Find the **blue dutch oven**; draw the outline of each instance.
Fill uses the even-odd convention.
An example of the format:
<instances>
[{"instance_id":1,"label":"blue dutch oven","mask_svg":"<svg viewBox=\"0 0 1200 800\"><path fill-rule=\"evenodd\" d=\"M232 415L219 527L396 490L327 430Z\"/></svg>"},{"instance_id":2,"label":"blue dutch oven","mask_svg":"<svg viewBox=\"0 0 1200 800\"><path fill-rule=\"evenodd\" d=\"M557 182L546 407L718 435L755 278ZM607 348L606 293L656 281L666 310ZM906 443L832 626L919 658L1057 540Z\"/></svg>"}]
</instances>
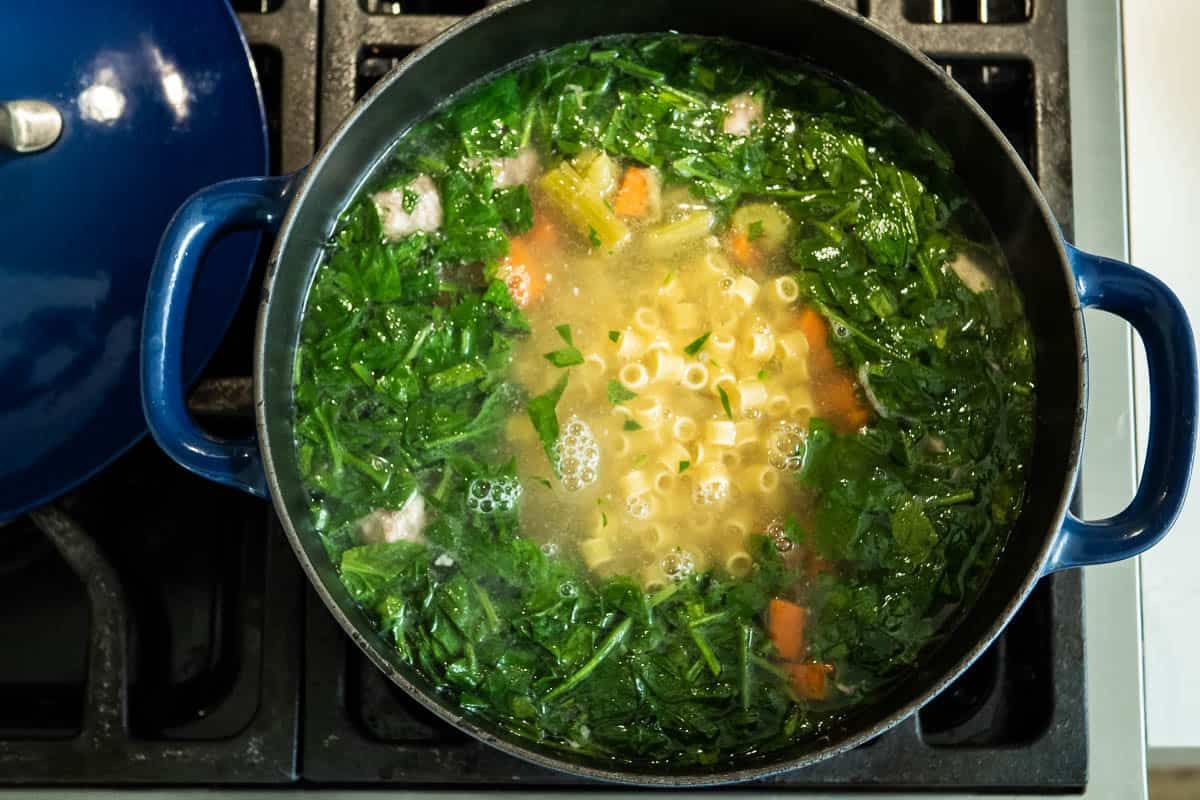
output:
<instances>
[{"instance_id":1,"label":"blue dutch oven","mask_svg":"<svg viewBox=\"0 0 1200 800\"><path fill-rule=\"evenodd\" d=\"M180 210L163 240L149 294L143 343L143 401L153 435L172 458L201 475L273 501L293 547L324 602L355 641L396 683L438 715L480 739L521 758L568 773L612 781L665 786L714 784L753 779L813 763L862 744L916 711L968 667L1006 625L1040 578L1054 571L1132 557L1156 543L1170 528L1185 497L1196 435L1197 381L1193 336L1183 308L1167 286L1136 267L1080 252L1066 242L1031 177L1006 139L980 108L938 66L857 16L811 0L648 0L626 4L566 4L552 0L513 0L477 14L408 57L358 105L304 174L282 179L250 178L218 184L197 195ZM992 576L978 598L937 646L922 654L913 676L834 726L827 736L730 765L681 769L605 765L511 736L447 703L380 638L341 584L312 526L293 441L292 368L306 294L338 215L399 134L461 88L522 58L574 41L603 35L668 31L729 37L797 56L864 89L949 148L964 182L987 216L1022 292L1036 342L1037 412L1025 507ZM218 441L196 427L184 408L182 362L186 315L204 250L225 232L243 228L280 231L262 292L255 356L257 440ZM1087 356L1081 310L1097 307L1126 318L1140 333L1149 357L1152 398L1149 450L1137 494L1125 510L1109 519L1085 522L1068 512L1084 434Z\"/></svg>"},{"instance_id":2,"label":"blue dutch oven","mask_svg":"<svg viewBox=\"0 0 1200 800\"><path fill-rule=\"evenodd\" d=\"M122 0L115 2L71 4L69 22L40 3L9 3L2 13L3 46L0 50L0 378L0 522L48 501L90 476L137 441L147 430L139 399L138 362L141 316L156 245L175 208L196 190L222 179L267 169L265 118L251 61L235 16L224 0L183 4L168 1ZM177 365L181 382L192 382L216 349L236 309L257 250L258 233L248 233L223 241L210 252L211 268L195 282L197 308Z\"/></svg>"}]
</instances>

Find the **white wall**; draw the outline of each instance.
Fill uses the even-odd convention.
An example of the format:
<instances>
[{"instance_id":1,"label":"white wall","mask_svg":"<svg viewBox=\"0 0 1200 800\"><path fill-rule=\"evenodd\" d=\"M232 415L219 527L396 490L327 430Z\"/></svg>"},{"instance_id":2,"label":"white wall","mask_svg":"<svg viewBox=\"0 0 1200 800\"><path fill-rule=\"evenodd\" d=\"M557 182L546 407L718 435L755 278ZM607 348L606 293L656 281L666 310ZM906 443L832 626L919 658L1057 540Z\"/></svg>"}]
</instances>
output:
<instances>
[{"instance_id":1,"label":"white wall","mask_svg":"<svg viewBox=\"0 0 1200 800\"><path fill-rule=\"evenodd\" d=\"M1195 0L1124 0L1123 9L1131 256L1134 263L1158 275L1174 288L1188 307L1194 325L1200 325L1200 69L1200 3ZM1171 535L1142 559L1148 740L1152 752L1162 748L1200 748L1200 481L1194 480L1188 505ZM1138 348L1138 437L1144 442L1146 426L1145 360Z\"/></svg>"}]
</instances>

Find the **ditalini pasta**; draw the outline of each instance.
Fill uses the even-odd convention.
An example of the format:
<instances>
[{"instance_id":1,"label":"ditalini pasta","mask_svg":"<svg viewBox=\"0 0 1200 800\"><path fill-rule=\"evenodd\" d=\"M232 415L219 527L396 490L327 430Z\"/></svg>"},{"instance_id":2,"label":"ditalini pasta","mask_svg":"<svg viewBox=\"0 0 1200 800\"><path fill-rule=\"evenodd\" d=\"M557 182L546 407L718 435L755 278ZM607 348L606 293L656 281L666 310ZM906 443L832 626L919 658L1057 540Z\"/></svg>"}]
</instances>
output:
<instances>
[{"instance_id":1,"label":"ditalini pasta","mask_svg":"<svg viewBox=\"0 0 1200 800\"><path fill-rule=\"evenodd\" d=\"M645 365L636 363L628 363L622 366L618 373L618 379L623 386L628 390L635 392L644 388L649 382L649 374Z\"/></svg>"},{"instance_id":2,"label":"ditalini pasta","mask_svg":"<svg viewBox=\"0 0 1200 800\"><path fill-rule=\"evenodd\" d=\"M809 343L800 322L800 285L789 275L746 269L720 236L715 215L684 194L678 207L634 234L617 259L592 258L572 270L557 266L544 303L528 310L534 335L513 350L513 371L532 394L545 391L567 374L567 386L556 408L557 419L577 418L590 427L599 451L597 462L587 468L591 483L565 479L563 469L580 469L577 451L552 450L556 458L548 467L546 445L523 412L504 428L517 459L519 475L546 476L551 488L528 488L522 502L522 527L541 525L542 537L564 548L576 547L585 564L601 573L636 575L647 589L664 586L682 571L701 569L701 565L743 576L753 567L749 539L793 508L804 490L784 473L799 465L795 450L816 410L808 367ZM758 203L746 225L762 220L764 238L782 253L788 230L774 205ZM564 340L558 329L569 324L570 342L583 361L558 367Z\"/></svg>"},{"instance_id":3,"label":"ditalini pasta","mask_svg":"<svg viewBox=\"0 0 1200 800\"><path fill-rule=\"evenodd\" d=\"M704 364L698 363L692 363L685 366L681 382L684 387L693 390L700 390L707 386L709 378L709 370Z\"/></svg>"},{"instance_id":4,"label":"ditalini pasta","mask_svg":"<svg viewBox=\"0 0 1200 800\"><path fill-rule=\"evenodd\" d=\"M776 304L790 305L798 300L800 291L799 285L795 279L789 276L785 276L774 279L771 283L770 298Z\"/></svg>"},{"instance_id":5,"label":"ditalini pasta","mask_svg":"<svg viewBox=\"0 0 1200 800\"><path fill-rule=\"evenodd\" d=\"M634 327L643 334L652 337L661 328L661 321L658 312L652 308L643 306L635 309L632 320Z\"/></svg>"},{"instance_id":6,"label":"ditalini pasta","mask_svg":"<svg viewBox=\"0 0 1200 800\"><path fill-rule=\"evenodd\" d=\"M805 360L808 354L808 346L807 339L801 331L793 331L777 338L775 342L777 356L788 365L798 370L803 368L803 375L807 375Z\"/></svg>"},{"instance_id":7,"label":"ditalini pasta","mask_svg":"<svg viewBox=\"0 0 1200 800\"><path fill-rule=\"evenodd\" d=\"M629 329L620 332L618 340L617 355L619 359L627 361L638 358L646 351L646 343L642 335Z\"/></svg>"},{"instance_id":8,"label":"ditalini pasta","mask_svg":"<svg viewBox=\"0 0 1200 800\"><path fill-rule=\"evenodd\" d=\"M645 367L652 382L664 384L676 384L682 379L685 366L683 356L678 353L667 350L656 349L646 354Z\"/></svg>"},{"instance_id":9,"label":"ditalini pasta","mask_svg":"<svg viewBox=\"0 0 1200 800\"><path fill-rule=\"evenodd\" d=\"M704 442L711 447L731 447L735 445L737 437L736 426L732 420L713 419L706 422L704 432Z\"/></svg>"},{"instance_id":10,"label":"ditalini pasta","mask_svg":"<svg viewBox=\"0 0 1200 800\"><path fill-rule=\"evenodd\" d=\"M713 358L720 363L729 363L729 360L733 358L737 345L737 340L735 336L727 333L714 332L710 337L707 344Z\"/></svg>"}]
</instances>

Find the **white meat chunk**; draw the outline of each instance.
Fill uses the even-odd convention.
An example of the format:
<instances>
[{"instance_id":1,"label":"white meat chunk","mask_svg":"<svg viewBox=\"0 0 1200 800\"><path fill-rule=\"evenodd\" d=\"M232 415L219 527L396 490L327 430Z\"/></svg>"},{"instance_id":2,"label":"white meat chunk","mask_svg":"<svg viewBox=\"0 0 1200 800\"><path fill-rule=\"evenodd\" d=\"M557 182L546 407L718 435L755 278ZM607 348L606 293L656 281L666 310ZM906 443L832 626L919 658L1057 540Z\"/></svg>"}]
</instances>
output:
<instances>
[{"instance_id":1,"label":"white meat chunk","mask_svg":"<svg viewBox=\"0 0 1200 800\"><path fill-rule=\"evenodd\" d=\"M520 150L514 156L503 158L492 159L490 163L493 171L493 186L498 189L509 188L530 182L538 173L540 165L538 157L533 148L526 147Z\"/></svg>"},{"instance_id":2,"label":"white meat chunk","mask_svg":"<svg viewBox=\"0 0 1200 800\"><path fill-rule=\"evenodd\" d=\"M723 121L723 130L726 134L742 137L749 135L754 126L763 120L763 105L762 100L747 92L733 96L726 103L727 113Z\"/></svg>"},{"instance_id":3,"label":"white meat chunk","mask_svg":"<svg viewBox=\"0 0 1200 800\"><path fill-rule=\"evenodd\" d=\"M422 174L410 182L404 187L378 192L373 197L386 237L393 240L401 239L417 231L432 232L440 228L443 221L443 210L440 195L434 181L427 175ZM409 212L405 210L405 192L416 194L416 199Z\"/></svg>"},{"instance_id":4,"label":"white meat chunk","mask_svg":"<svg viewBox=\"0 0 1200 800\"><path fill-rule=\"evenodd\" d=\"M993 288L993 279L987 266L966 253L959 253L955 259L950 263L950 267L969 290L974 293L978 293Z\"/></svg>"},{"instance_id":5,"label":"white meat chunk","mask_svg":"<svg viewBox=\"0 0 1200 800\"><path fill-rule=\"evenodd\" d=\"M418 543L424 543L423 531L427 521L426 503L418 492L414 492L400 510L378 509L368 514L359 521L359 532L361 541L365 544L376 544L403 541Z\"/></svg>"}]
</instances>

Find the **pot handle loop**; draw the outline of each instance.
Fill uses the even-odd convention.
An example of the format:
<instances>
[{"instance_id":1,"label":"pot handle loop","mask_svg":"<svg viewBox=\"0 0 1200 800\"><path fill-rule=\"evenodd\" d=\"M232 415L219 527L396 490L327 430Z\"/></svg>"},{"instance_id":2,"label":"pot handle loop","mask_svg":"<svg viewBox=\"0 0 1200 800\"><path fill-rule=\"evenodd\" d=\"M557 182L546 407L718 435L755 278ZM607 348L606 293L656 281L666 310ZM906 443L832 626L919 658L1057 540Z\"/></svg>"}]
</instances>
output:
<instances>
[{"instance_id":1,"label":"pot handle loop","mask_svg":"<svg viewBox=\"0 0 1200 800\"><path fill-rule=\"evenodd\" d=\"M201 430L187 413L182 366L186 321L195 277L207 250L221 236L239 230L251 229L272 232L277 230L288 206L296 181L294 175L233 179L209 186L190 197L177 211L163 235L150 278L142 329L141 376L142 401L149 430L161 448L174 460L196 474L264 498L269 493L255 437L233 440L219 439Z\"/></svg>"},{"instance_id":2,"label":"pot handle loop","mask_svg":"<svg viewBox=\"0 0 1200 800\"><path fill-rule=\"evenodd\" d=\"M1142 475L1134 498L1124 510L1106 519L1086 522L1068 512L1047 566L1047 572L1084 565L1107 563L1135 556L1157 543L1172 526L1186 497L1197 435L1197 359L1193 334L1184 308L1174 293L1154 275L1119 261L1086 253L1068 244L1067 248L1081 304L1114 313L1133 325L1143 341L1149 366L1150 406L1148 445Z\"/></svg>"}]
</instances>

